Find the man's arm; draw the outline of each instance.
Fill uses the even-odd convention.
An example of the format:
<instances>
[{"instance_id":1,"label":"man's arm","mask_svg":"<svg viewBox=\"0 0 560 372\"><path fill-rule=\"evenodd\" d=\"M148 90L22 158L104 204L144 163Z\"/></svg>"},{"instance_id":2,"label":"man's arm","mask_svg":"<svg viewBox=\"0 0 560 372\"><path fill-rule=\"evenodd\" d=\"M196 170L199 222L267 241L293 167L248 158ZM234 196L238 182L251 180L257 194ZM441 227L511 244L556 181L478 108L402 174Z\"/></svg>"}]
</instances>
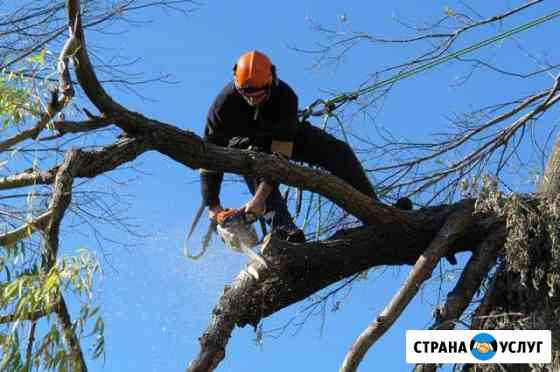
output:
<instances>
[{"instance_id":1,"label":"man's arm","mask_svg":"<svg viewBox=\"0 0 560 372\"><path fill-rule=\"evenodd\" d=\"M219 195L223 178L223 173L205 169L200 169L201 192L204 205L208 206L210 209L221 204L220 202Z\"/></svg>"},{"instance_id":2,"label":"man's arm","mask_svg":"<svg viewBox=\"0 0 560 372\"><path fill-rule=\"evenodd\" d=\"M219 195L223 178L223 172L219 172L206 169L200 169L201 192L204 205L208 206L209 210L209 217L214 218L216 213L220 212L223 209L220 202ZM217 99L210 108L207 117L203 139L205 142L219 146L227 146L228 138L223 129L223 124L220 117L219 112L221 105Z\"/></svg>"}]
</instances>

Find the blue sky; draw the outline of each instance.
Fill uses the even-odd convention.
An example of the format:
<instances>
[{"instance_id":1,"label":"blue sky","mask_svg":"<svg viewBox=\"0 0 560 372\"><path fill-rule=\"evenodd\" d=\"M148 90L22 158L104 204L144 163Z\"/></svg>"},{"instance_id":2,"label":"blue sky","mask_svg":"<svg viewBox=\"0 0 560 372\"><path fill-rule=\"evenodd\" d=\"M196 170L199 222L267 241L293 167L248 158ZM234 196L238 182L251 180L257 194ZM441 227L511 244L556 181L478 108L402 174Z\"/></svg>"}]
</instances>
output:
<instances>
[{"instance_id":1,"label":"blue sky","mask_svg":"<svg viewBox=\"0 0 560 372\"><path fill-rule=\"evenodd\" d=\"M231 78L231 68L238 56L246 50L257 49L267 53L276 65L280 78L288 82L299 95L301 108L332 90L351 91L370 73L411 56L411 51L387 46L357 48L339 65L313 69L314 56L294 51L291 47L310 48L323 39L311 30L309 20L335 28L351 26L354 30L367 31L382 36L411 36L409 32L395 22L396 17L412 22L438 19L450 3L441 1L348 2L293 0L270 2L248 0L243 2L219 1L205 3L189 17L155 11L137 14L138 18L153 18L153 23L126 29L126 33L88 34L90 42L106 46L123 55L142 58L134 68L147 74L170 73L177 83L172 85L155 84L137 89L155 101L144 101L128 93L109 88L110 93L129 108L186 130L202 133L206 112L216 94ZM211 311L224 286L234 278L245 263L245 258L227 250L215 239L208 253L197 262L186 260L182 253L183 239L200 202L197 173L156 153L148 153L133 163L143 173L124 170L113 173L116 178L131 180L120 192L129 195L125 213L147 237L133 238L118 231L102 228L109 236L134 245L126 249L116 245L97 245L90 236L67 236L63 251L70 253L80 245L98 251L105 273L99 278L97 296L106 324L106 361L90 363L90 371L182 371L199 350L198 338L209 323ZM301 327L293 325L304 320L301 310L307 305L307 301L290 307L264 321L264 330L281 327L296 317L280 338L265 338L260 346L256 344L254 331L248 328L235 330L229 343L226 356L217 371L229 372L260 371L336 371L352 342L382 309L403 281L409 268L378 268L339 296L341 307L333 312L333 302L328 302L325 313L310 316ZM447 127L446 117L476 105L500 102L504 93L530 92L531 84L547 82L546 77L522 84L513 79L490 80L486 75L474 75L467 86L455 86L454 81L467 70L462 65L452 63L399 83L376 117L376 124L389 129L399 136L423 140ZM361 366L361 371L405 371L413 368L405 363L405 331L430 326L432 306L441 300L456 276L447 273L443 284L435 278L422 290L389 332L369 351ZM502 43L480 53L505 67L535 69L532 61L517 50L506 49ZM555 21L518 38L524 44L538 44L546 51L546 43L559 38ZM244 187L229 184L222 192L222 201L229 207L240 206L248 197ZM376 139L371 122L356 120L349 125L355 133ZM488 5L486 1L471 1L471 6L487 16L505 7L503 3ZM497 27L465 39L467 44L498 32ZM527 20L546 12L543 7L513 21ZM515 181L521 188L528 188L526 180ZM437 270L438 275L450 267L445 264ZM102 56L112 51L98 51Z\"/></svg>"}]
</instances>

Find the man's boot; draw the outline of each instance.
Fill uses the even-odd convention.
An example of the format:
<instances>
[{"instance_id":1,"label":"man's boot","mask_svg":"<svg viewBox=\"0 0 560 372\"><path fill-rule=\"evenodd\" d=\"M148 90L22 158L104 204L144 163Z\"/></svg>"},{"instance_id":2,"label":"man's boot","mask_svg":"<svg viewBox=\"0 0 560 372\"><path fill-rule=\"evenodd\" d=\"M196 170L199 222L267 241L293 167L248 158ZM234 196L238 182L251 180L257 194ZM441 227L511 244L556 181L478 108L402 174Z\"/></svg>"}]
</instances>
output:
<instances>
[{"instance_id":1,"label":"man's boot","mask_svg":"<svg viewBox=\"0 0 560 372\"><path fill-rule=\"evenodd\" d=\"M272 235L278 239L282 240L286 240L287 242L294 243L306 243L306 238L304 232L300 229L295 226L289 227L282 226L277 228L272 231Z\"/></svg>"}]
</instances>

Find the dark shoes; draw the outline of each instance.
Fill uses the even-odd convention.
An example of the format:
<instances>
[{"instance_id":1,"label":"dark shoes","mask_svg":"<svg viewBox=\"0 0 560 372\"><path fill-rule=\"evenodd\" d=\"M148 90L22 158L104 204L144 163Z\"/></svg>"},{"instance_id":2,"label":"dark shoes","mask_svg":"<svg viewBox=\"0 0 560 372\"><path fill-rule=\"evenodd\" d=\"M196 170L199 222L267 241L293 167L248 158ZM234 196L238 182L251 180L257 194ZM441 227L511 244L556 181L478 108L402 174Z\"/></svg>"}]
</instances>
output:
<instances>
[{"instance_id":1,"label":"dark shoes","mask_svg":"<svg viewBox=\"0 0 560 372\"><path fill-rule=\"evenodd\" d=\"M294 226L292 227L277 227L271 232L271 236L276 239L284 240L291 243L305 243L306 241L305 235L302 230L298 229L298 228ZM285 249L289 247L285 246L281 246L277 244L270 244L269 245L270 241L266 241L261 247L261 254L265 256L273 256L286 253Z\"/></svg>"},{"instance_id":2,"label":"dark shoes","mask_svg":"<svg viewBox=\"0 0 560 372\"><path fill-rule=\"evenodd\" d=\"M281 227L272 231L272 235L276 238L282 240L292 243L305 243L306 241L304 232L296 227L288 228Z\"/></svg>"},{"instance_id":3,"label":"dark shoes","mask_svg":"<svg viewBox=\"0 0 560 372\"><path fill-rule=\"evenodd\" d=\"M401 198L399 198L393 206L396 208L409 211L413 209L413 205L411 200L409 198L405 197Z\"/></svg>"}]
</instances>

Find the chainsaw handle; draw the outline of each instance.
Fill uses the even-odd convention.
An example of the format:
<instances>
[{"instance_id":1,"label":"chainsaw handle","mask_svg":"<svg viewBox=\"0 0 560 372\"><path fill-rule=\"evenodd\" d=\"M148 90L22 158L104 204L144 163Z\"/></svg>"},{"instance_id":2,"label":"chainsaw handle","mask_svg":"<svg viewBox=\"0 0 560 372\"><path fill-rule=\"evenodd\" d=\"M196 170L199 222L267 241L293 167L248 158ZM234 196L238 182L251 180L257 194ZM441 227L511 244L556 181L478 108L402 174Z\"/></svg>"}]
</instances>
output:
<instances>
[{"instance_id":1,"label":"chainsaw handle","mask_svg":"<svg viewBox=\"0 0 560 372\"><path fill-rule=\"evenodd\" d=\"M236 217L241 213L238 209L227 208L223 210L216 214L215 219L216 223L220 225L222 225L232 218Z\"/></svg>"},{"instance_id":2,"label":"chainsaw handle","mask_svg":"<svg viewBox=\"0 0 560 372\"><path fill-rule=\"evenodd\" d=\"M223 226L237 221L248 226L258 220L259 216L256 214L249 212L244 212L243 210L233 209L226 209L219 213L216 217L216 221L219 225Z\"/></svg>"}]
</instances>

